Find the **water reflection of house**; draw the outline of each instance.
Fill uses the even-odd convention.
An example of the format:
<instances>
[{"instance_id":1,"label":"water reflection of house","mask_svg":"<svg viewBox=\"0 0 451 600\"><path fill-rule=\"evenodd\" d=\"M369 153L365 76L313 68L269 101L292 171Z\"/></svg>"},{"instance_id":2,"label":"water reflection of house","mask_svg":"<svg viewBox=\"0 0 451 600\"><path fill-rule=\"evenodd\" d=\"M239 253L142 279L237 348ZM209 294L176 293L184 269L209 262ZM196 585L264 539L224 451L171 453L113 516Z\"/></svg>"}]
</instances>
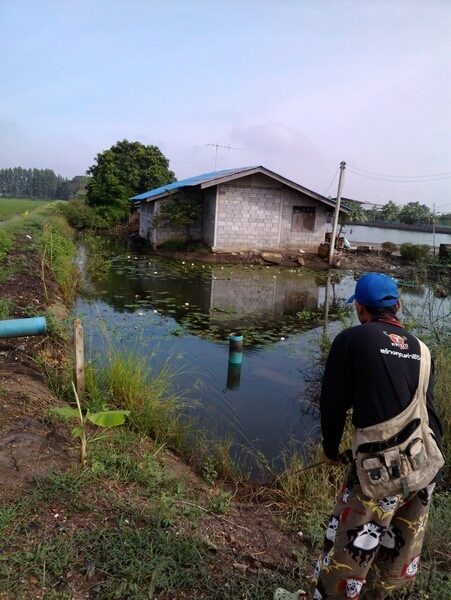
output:
<instances>
[{"instance_id":1,"label":"water reflection of house","mask_svg":"<svg viewBox=\"0 0 451 600\"><path fill-rule=\"evenodd\" d=\"M140 209L139 236L149 240L154 247L167 240L185 240L187 236L179 230L164 228L153 228L152 223L162 201L180 192L185 196L201 201L202 207L199 217L190 229L192 238L206 243L215 251L226 251L302 249L306 251L316 251L320 243L324 242L327 214L335 210L335 201L303 187L261 166L225 170L201 175L166 185L129 199Z\"/></svg>"},{"instance_id":2,"label":"water reflection of house","mask_svg":"<svg viewBox=\"0 0 451 600\"><path fill-rule=\"evenodd\" d=\"M217 278L212 280L210 306L215 307L220 307L235 314L237 318L247 315L254 315L265 318L271 316L295 315L299 311L303 310L316 311L318 307L318 298L319 294L318 287L314 279L307 278L297 279L294 275L290 278L279 278L265 273L237 274L230 278ZM212 320L223 320L232 321L233 317L212 312Z\"/></svg>"}]
</instances>

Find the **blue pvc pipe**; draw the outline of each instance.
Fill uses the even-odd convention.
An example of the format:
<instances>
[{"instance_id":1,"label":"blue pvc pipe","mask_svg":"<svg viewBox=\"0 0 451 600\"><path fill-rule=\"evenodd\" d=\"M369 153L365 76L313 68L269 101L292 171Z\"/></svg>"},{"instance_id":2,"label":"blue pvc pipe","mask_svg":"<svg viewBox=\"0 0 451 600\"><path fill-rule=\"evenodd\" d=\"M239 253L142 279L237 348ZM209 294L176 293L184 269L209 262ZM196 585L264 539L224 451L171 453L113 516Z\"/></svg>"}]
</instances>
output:
<instances>
[{"instance_id":1,"label":"blue pvc pipe","mask_svg":"<svg viewBox=\"0 0 451 600\"><path fill-rule=\"evenodd\" d=\"M6 338L27 336L42 335L46 333L46 321L45 317L34 317L36 318L31 318L7 320L0 321L0 338Z\"/></svg>"}]
</instances>

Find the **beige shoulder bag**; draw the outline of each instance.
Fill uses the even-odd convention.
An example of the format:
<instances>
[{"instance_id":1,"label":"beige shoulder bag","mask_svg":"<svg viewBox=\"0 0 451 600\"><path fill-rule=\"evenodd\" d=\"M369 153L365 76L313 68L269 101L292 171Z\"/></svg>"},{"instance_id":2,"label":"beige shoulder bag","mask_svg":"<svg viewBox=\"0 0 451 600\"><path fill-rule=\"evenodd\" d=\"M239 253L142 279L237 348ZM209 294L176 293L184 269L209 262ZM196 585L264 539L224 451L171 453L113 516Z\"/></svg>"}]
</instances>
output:
<instances>
[{"instance_id":1,"label":"beige shoulder bag","mask_svg":"<svg viewBox=\"0 0 451 600\"><path fill-rule=\"evenodd\" d=\"M404 411L394 418L379 424L364 428L356 428L352 440L353 455L356 462L357 473L363 492L370 498L377 499L401 494L405 497L427 486L446 462L429 425L426 401L431 362L430 352L426 345L419 340L421 349L420 372L418 387L410 404Z\"/></svg>"}]
</instances>

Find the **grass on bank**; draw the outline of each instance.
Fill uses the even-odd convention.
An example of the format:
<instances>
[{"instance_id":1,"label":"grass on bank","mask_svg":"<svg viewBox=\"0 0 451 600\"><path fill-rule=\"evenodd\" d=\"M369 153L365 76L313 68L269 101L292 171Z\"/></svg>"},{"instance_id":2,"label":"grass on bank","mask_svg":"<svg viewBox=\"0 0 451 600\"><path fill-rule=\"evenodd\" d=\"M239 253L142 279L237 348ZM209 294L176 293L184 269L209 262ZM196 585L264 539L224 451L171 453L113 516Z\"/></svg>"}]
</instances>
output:
<instances>
[{"instance_id":1,"label":"grass on bank","mask_svg":"<svg viewBox=\"0 0 451 600\"><path fill-rule=\"evenodd\" d=\"M34 255L38 259L34 274L41 279L45 291L48 283L46 279L48 270L61 289L65 302L69 305L73 302L79 283L79 273L75 261L77 251L74 241L74 233L65 220L59 213L58 202L46 204L27 214L6 222L0 229L0 280L6 280L9 276L22 270L28 273L30 268L30 263L27 259L27 254ZM17 257L13 251L18 251L23 257Z\"/></svg>"},{"instance_id":2,"label":"grass on bank","mask_svg":"<svg viewBox=\"0 0 451 600\"><path fill-rule=\"evenodd\" d=\"M193 505L203 503L200 493L189 488L183 481L171 479L152 452L152 444L137 433L118 431L109 440L107 445L93 447L92 467L89 471L55 474L50 480L40 483L35 492L17 505L0 507L0 527L6 550L0 565L1 597L9 600L25 597L25 592L47 599L69 600L82 591L97 599L187 598L192 599L260 599L272 597L274 586L282 584L282 574L256 567L246 574L233 567L228 560L221 560L221 550L214 550L214 541L200 535L198 527L204 514ZM186 498L191 498L191 504L185 503Z\"/></svg>"}]
</instances>

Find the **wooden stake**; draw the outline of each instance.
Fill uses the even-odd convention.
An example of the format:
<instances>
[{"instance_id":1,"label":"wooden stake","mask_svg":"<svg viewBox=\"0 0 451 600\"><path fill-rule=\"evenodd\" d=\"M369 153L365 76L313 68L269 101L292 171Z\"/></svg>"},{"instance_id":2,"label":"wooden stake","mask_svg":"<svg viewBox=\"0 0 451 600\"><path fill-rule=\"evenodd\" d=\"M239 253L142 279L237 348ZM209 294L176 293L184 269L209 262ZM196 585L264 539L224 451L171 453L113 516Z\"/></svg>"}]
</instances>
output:
<instances>
[{"instance_id":1,"label":"wooden stake","mask_svg":"<svg viewBox=\"0 0 451 600\"><path fill-rule=\"evenodd\" d=\"M83 327L79 318L74 319L73 328L74 352L74 376L75 386L80 402L84 402L85 392L84 356Z\"/></svg>"}]
</instances>

